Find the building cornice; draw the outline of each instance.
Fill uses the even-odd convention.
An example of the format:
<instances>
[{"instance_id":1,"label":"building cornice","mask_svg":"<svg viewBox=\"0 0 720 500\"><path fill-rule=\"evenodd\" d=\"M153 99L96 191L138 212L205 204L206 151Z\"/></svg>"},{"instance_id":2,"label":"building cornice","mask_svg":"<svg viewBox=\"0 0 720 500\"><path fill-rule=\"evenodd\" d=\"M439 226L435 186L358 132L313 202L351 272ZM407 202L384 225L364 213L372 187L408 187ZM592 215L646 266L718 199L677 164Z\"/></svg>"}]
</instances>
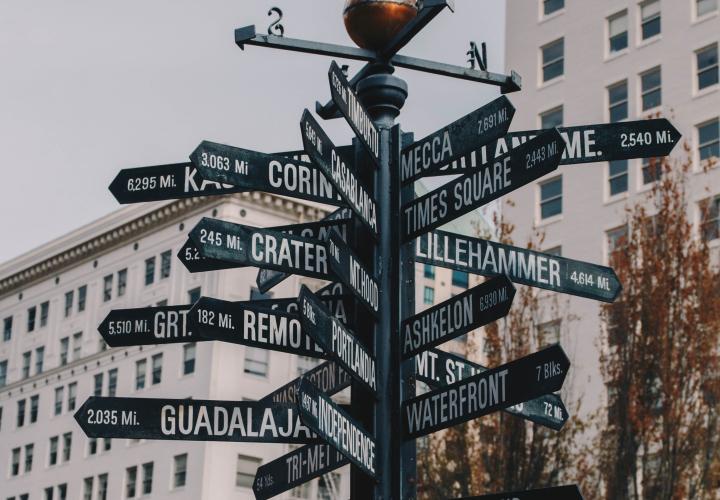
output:
<instances>
[{"instance_id":1,"label":"building cornice","mask_svg":"<svg viewBox=\"0 0 720 500\"><path fill-rule=\"evenodd\" d=\"M163 226L170 224L187 215L233 200L261 209L288 216L292 219L311 220L324 216L326 212L323 206L298 201L280 196L255 192L245 192L222 196L199 197L176 200L158 207L157 204L147 211L107 228L102 224L81 241L49 255L44 255L42 249L29 252L9 262L2 267L13 272L4 276L0 275L0 298L41 280L57 274L66 269L92 259L112 249L125 244ZM13 263L23 267L18 270Z\"/></svg>"}]
</instances>

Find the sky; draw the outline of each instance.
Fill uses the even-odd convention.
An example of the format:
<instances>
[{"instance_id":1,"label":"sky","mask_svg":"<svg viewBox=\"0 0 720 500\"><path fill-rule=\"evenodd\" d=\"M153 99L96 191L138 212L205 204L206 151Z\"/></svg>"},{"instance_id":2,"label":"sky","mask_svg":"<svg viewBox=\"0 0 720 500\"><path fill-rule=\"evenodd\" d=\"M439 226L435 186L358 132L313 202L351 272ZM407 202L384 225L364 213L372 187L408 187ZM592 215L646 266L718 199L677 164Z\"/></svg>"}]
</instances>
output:
<instances>
[{"instance_id":1,"label":"sky","mask_svg":"<svg viewBox=\"0 0 720 500\"><path fill-rule=\"evenodd\" d=\"M303 110L330 99L327 75L330 58L252 47L242 51L234 44L234 29L255 23L259 32L267 31L269 7L279 6L284 12L285 37L352 45L342 22L343 0L108 0L34 0L30 2L5 0L0 3L0 150L4 151L0 189L0 262L6 261L120 208L107 187L120 169L185 161L202 139L265 152L301 149L299 122ZM489 71L503 72L504 0L455 0L455 13L445 10L400 53L465 67L470 40L488 43ZM495 87L399 69L396 74L407 81L411 92L400 118L403 129L422 137L466 114L500 95ZM336 144L350 143L351 131L342 120L321 123ZM349 61L351 75L363 65L359 62Z\"/></svg>"}]
</instances>

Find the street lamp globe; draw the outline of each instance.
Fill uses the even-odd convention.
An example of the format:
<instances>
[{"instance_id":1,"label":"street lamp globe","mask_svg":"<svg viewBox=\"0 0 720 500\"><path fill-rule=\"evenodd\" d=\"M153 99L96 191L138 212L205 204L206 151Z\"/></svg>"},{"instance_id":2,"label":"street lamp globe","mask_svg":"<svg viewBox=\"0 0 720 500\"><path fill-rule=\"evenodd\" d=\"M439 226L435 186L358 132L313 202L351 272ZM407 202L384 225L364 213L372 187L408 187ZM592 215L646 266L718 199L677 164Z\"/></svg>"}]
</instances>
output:
<instances>
[{"instance_id":1,"label":"street lamp globe","mask_svg":"<svg viewBox=\"0 0 720 500\"><path fill-rule=\"evenodd\" d=\"M346 0L344 11L344 20L347 31L350 37L359 47L372 50L379 50L385 47L404 26L418 14L418 0Z\"/></svg>"}]
</instances>

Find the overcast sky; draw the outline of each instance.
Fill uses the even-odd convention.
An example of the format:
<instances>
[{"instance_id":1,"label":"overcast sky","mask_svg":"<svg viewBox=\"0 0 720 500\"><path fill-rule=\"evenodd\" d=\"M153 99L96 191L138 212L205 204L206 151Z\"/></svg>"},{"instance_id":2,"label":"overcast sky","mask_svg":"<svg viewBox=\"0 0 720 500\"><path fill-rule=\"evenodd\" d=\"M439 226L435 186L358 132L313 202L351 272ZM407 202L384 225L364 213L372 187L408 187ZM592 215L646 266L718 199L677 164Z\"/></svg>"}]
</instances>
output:
<instances>
[{"instance_id":1,"label":"overcast sky","mask_svg":"<svg viewBox=\"0 0 720 500\"><path fill-rule=\"evenodd\" d=\"M234 28L256 23L259 33L267 29L269 7L276 5L284 9L285 36L351 45L342 22L343 0L66 0L0 1L0 150L4 151L0 187L0 263L120 208L106 187L120 169L184 161L203 138L263 152L301 148L299 121L303 109L329 98L327 74L329 58L250 47L243 52L234 45ZM490 71L503 72L504 0L455 0L456 14L443 13L401 53L464 66L469 40L488 42ZM495 88L400 69L397 74L406 79L411 91L401 118L404 130L423 136L482 105L499 94ZM322 123L337 145L349 142L350 129L340 120ZM351 75L362 64L350 62Z\"/></svg>"}]
</instances>

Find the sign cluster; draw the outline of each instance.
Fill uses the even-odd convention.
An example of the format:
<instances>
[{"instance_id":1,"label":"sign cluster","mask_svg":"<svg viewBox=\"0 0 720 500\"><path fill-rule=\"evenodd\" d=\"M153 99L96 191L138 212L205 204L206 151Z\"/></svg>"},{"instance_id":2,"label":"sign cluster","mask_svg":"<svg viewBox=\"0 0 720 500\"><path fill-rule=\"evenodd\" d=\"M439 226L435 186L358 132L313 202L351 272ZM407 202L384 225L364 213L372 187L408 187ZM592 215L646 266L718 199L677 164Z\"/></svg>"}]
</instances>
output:
<instances>
[{"instance_id":1,"label":"sign cluster","mask_svg":"<svg viewBox=\"0 0 720 500\"><path fill-rule=\"evenodd\" d=\"M615 301L622 287L611 268L445 231L438 228L556 170L560 165L666 155L679 140L679 133L665 119L509 133L515 109L505 95L410 145L390 149L386 132L378 126L338 64L333 61L328 74L332 104L354 132L356 147L336 147L309 110L304 111L299 124L303 150L269 154L203 140L190 155L190 162L122 170L109 187L120 204L258 191L334 206L333 212L319 221L264 229L205 217L190 232L177 257L190 272L199 273L252 266L259 269L256 282L263 294L293 274L330 282L317 292L303 285L298 297L234 302L204 296L193 304L110 311L98 330L110 347L216 341L316 358L319 365L255 402L90 397L76 413L75 418L88 437L280 443L303 445L258 469L253 488L256 498L265 500L350 463L378 483L378 459L384 447L396 445L378 440L370 428L332 397L352 386L360 388L368 406L388 393L377 365L378 355L362 329L379 322L389 304L398 312L404 296L390 298L379 277L400 255L400 245L411 244L413 261L487 277L485 281L452 298L416 314L398 318L392 331L399 358L414 361L415 375L430 391L405 399L395 411L401 415L402 429L392 429L398 444L499 411L560 431L569 415L559 395L571 363L558 344L499 366L487 367L436 348L508 315L516 294L514 283L606 302ZM461 175L425 195L398 205L392 254L378 256L377 243L392 230L381 223L379 196L400 200L399 189L423 178L451 173ZM583 498L574 485L540 490L484 495L483 499ZM303 43L269 35L260 39L253 29L239 35L242 43L310 51ZM366 180L385 164L396 172L397 185L377 188ZM418 25L395 41L388 60L423 26ZM437 1L420 18L426 23L439 11ZM364 157L371 172L361 171L353 162ZM400 274L397 281L414 279Z\"/></svg>"}]
</instances>

